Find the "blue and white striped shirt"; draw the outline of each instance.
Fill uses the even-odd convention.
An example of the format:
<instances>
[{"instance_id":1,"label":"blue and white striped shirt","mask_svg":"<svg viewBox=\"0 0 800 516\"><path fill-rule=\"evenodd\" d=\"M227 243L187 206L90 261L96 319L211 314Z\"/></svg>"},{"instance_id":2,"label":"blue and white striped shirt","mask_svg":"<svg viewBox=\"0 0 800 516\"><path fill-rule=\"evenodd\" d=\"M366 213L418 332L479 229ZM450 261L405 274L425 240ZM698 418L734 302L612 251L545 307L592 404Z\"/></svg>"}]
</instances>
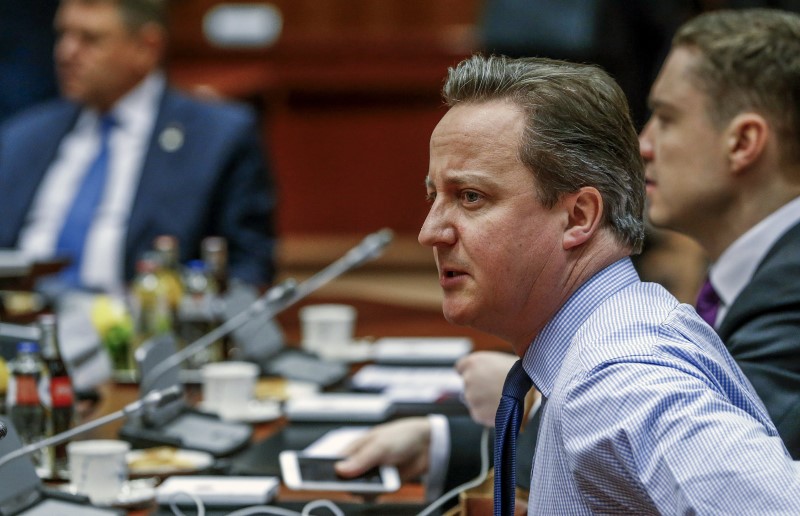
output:
<instances>
[{"instance_id":1,"label":"blue and white striped shirt","mask_svg":"<svg viewBox=\"0 0 800 516\"><path fill-rule=\"evenodd\" d=\"M691 306L681 304L658 284L642 283L628 258L608 266L579 288L532 343L524 358L524 368L547 400L541 422L531 482L529 514L580 514L603 513L660 514L800 514L800 479L765 407L714 331L698 317Z\"/></svg>"}]
</instances>

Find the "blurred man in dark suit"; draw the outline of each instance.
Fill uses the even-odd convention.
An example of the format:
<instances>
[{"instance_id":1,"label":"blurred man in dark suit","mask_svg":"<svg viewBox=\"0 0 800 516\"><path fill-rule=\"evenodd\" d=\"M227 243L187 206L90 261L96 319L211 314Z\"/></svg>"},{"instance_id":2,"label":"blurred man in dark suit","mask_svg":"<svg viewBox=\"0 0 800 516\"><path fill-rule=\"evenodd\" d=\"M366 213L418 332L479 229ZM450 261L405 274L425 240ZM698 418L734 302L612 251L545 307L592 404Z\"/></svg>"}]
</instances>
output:
<instances>
[{"instance_id":1,"label":"blurred man in dark suit","mask_svg":"<svg viewBox=\"0 0 800 516\"><path fill-rule=\"evenodd\" d=\"M800 459L800 295L800 81L800 16L781 11L752 9L709 12L684 24L674 36L672 49L649 95L653 114L640 136L641 152L646 164L648 215L654 225L676 230L698 240L712 261L708 281L698 300L698 309L713 326L762 399L794 459Z\"/></svg>"}]
</instances>

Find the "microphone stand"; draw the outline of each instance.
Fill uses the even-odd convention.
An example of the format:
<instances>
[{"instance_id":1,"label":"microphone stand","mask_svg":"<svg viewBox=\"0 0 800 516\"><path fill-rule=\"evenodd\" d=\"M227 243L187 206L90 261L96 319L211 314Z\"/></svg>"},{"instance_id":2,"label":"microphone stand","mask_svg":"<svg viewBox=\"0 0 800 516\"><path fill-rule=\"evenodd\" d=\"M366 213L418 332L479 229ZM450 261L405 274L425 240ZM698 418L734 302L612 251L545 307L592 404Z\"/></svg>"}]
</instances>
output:
<instances>
[{"instance_id":1,"label":"microphone stand","mask_svg":"<svg viewBox=\"0 0 800 516\"><path fill-rule=\"evenodd\" d=\"M293 279L289 279L270 289L249 307L210 332L198 339L156 366L147 376L141 379L141 386L151 386L172 368L180 364L189 357L217 341L250 320L256 315L263 314L267 319L271 319L290 306L301 300L339 276L350 270L379 257L393 238L393 232L386 228L367 236L357 245L340 258L300 284ZM142 392L148 392L143 387Z\"/></svg>"},{"instance_id":2,"label":"microphone stand","mask_svg":"<svg viewBox=\"0 0 800 516\"><path fill-rule=\"evenodd\" d=\"M161 390L153 390L144 397L133 402L114 412L45 439L24 446L0 458L0 468L13 460L44 448L60 444L95 428L100 427L119 419L126 418L147 409L169 403L182 396L182 391L177 385Z\"/></svg>"}]
</instances>

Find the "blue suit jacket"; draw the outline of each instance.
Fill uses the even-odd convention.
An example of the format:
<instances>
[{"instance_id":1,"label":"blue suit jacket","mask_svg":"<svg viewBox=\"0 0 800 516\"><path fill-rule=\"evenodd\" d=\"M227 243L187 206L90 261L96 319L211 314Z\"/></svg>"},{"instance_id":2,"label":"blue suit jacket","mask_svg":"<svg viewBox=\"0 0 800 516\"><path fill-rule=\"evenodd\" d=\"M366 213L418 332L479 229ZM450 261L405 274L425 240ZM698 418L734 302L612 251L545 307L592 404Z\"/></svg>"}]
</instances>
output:
<instances>
[{"instance_id":1,"label":"blue suit jacket","mask_svg":"<svg viewBox=\"0 0 800 516\"><path fill-rule=\"evenodd\" d=\"M274 273L273 185L259 143L260 133L254 114L246 107L228 103L201 101L167 88L162 99L130 215L125 245L125 280L133 278L135 262L145 251L151 249L153 240L159 234L175 235L180 243L182 261L198 257L201 239L209 235L224 236L229 243L229 275L254 284L266 284L272 281ZM16 247L21 230L38 188L64 137L72 128L80 111L79 105L63 100L57 100L37 106L10 120L0 130L0 247ZM164 130L175 128L183 134L182 144L174 150L160 143Z\"/></svg>"}]
</instances>

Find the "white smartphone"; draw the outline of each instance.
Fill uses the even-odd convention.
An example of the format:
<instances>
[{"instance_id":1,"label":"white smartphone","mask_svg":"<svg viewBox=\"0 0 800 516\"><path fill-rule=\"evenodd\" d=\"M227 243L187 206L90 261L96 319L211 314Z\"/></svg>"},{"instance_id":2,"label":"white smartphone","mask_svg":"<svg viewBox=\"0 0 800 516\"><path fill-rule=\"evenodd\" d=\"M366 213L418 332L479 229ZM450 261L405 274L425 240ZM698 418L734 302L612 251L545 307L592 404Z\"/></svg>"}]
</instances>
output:
<instances>
[{"instance_id":1,"label":"white smartphone","mask_svg":"<svg viewBox=\"0 0 800 516\"><path fill-rule=\"evenodd\" d=\"M322 457L305 455L300 451L286 450L279 453L279 458L283 480L287 487L296 490L308 490L337 491L357 493L381 493L397 491L400 487L400 479L397 469L392 466L382 466L374 468L360 476L348 479L341 477L336 473L334 465L342 457Z\"/></svg>"}]
</instances>

